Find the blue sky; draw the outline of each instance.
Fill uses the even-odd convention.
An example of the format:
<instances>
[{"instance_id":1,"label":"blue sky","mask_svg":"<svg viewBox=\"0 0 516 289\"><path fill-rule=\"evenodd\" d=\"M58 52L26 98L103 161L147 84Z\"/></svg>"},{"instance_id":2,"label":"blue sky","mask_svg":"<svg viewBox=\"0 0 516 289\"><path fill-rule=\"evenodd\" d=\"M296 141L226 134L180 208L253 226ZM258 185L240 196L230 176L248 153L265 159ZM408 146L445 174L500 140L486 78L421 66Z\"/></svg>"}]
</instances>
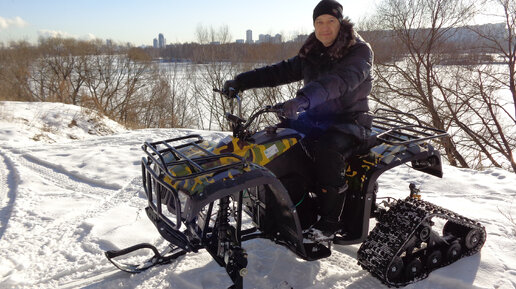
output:
<instances>
[{"instance_id":1,"label":"blue sky","mask_svg":"<svg viewBox=\"0 0 516 289\"><path fill-rule=\"evenodd\" d=\"M168 43L188 42L196 41L195 30L200 26L208 28L212 27L216 30L227 24L233 40L245 38L245 31L249 29L253 30L253 39L257 39L259 34L282 34L287 38L295 34L312 32L312 11L319 0L256 0L252 1L236 0L199 0L195 1L179 0L67 0L0 0L0 42L6 43L12 40L27 40L35 43L40 35L54 35L58 33L62 36L84 39L92 38L109 39L121 43L130 42L135 45L152 45L152 41L159 33L163 33ZM376 0L340 0L345 14L355 21L372 11Z\"/></svg>"}]
</instances>

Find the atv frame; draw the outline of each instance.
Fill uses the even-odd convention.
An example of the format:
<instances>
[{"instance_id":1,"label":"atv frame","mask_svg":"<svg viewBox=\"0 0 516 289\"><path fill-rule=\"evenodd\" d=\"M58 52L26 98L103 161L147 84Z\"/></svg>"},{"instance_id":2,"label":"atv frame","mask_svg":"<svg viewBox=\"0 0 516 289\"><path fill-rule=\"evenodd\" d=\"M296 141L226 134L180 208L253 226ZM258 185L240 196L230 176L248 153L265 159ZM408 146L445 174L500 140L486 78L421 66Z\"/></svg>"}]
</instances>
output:
<instances>
[{"instance_id":1,"label":"atv frame","mask_svg":"<svg viewBox=\"0 0 516 289\"><path fill-rule=\"evenodd\" d=\"M125 249L105 252L106 256L116 267L126 272L137 273L159 264L166 264L188 253L205 249L219 265L225 268L233 283L230 288L243 289L243 278L247 273L247 254L242 245L245 241L257 238L264 238L286 247L305 260L315 260L330 256L331 244L344 245L361 243L367 238L369 230L369 220L377 215L379 211L376 201L378 186L377 179L385 171L410 161L413 168L442 178L441 155L427 141L447 136L446 132L426 126L415 116L397 111L380 110L375 112L371 137L373 144L366 153L356 156L348 169L355 172L355 182L351 185L346 198L343 217L346 234L327 240L307 242L300 223L297 208L284 185L272 171L235 153L215 153L207 146L200 134L154 142L145 142L142 147L145 154L141 162L143 186L148 200L146 212L162 237L171 244L161 253L152 244L139 244ZM256 117L265 113L278 113L278 109L268 106L251 116L247 122L240 117L228 114L227 118L232 124L234 137L249 141L255 141L249 127ZM144 248L153 250L154 256L144 263L133 265L122 262L117 258ZM268 135L291 135L298 139L304 137L289 129L268 128ZM190 173L182 175L173 172L174 167L184 167ZM412 187L410 193L416 193L416 189Z\"/></svg>"}]
</instances>

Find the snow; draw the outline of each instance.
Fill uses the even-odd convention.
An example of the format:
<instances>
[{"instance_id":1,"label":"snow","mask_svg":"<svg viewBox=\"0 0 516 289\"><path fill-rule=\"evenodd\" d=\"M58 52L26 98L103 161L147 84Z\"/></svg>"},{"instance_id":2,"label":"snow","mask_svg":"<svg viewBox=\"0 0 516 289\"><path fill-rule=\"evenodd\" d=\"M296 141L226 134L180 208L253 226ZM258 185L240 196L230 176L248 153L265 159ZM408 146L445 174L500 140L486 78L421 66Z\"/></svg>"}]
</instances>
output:
<instances>
[{"instance_id":1,"label":"snow","mask_svg":"<svg viewBox=\"0 0 516 289\"><path fill-rule=\"evenodd\" d=\"M216 264L207 252L191 253L170 264L152 268L142 273L134 275L119 271L103 255L104 250L117 249L143 242L147 242L163 248L166 244L146 216L144 209L146 202L141 185L140 159L143 155L140 146L144 142L197 133L208 139L220 139L227 133L178 129L158 129L128 130L113 122L92 112L75 106L55 103L0 102L0 288L177 288L183 289L206 288L226 288L232 284L224 269ZM408 182L415 182L421 190L424 199L481 222L487 229L487 240L480 254L465 258L449 266L436 270L426 279L405 288L516 288L516 222L516 174L499 169L476 171L445 166L443 180L401 166L385 173L379 180L380 188L379 196L405 197L409 193ZM333 254L328 258L312 262L304 261L285 248L262 238L243 243L249 255L248 275L244 279L244 288L386 288L381 283L358 265L355 258L359 245L345 246L333 246Z\"/></svg>"}]
</instances>

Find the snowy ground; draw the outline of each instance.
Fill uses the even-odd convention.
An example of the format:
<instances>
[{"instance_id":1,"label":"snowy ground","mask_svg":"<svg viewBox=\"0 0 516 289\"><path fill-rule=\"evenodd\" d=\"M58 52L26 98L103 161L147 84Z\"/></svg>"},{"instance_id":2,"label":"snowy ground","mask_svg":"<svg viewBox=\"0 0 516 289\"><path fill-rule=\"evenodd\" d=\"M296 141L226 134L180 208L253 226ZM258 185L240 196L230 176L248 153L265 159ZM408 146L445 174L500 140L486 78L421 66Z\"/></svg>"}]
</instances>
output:
<instances>
[{"instance_id":1,"label":"snowy ground","mask_svg":"<svg viewBox=\"0 0 516 289\"><path fill-rule=\"evenodd\" d=\"M76 107L64 104L0 102L0 288L172 288L183 289L206 288L227 288L231 283L224 269L218 266L206 252L190 254L171 264L156 267L134 276L117 270L103 256L104 250L119 248L147 241L163 248L164 244L143 210L146 203L140 183L141 144L147 140L157 140L189 134L191 130L167 129L126 130L112 122ZM516 223L510 218L516 218L516 174L496 169L481 172L444 166L444 179L415 172L404 166L386 173L380 179L380 196L405 197L408 193L408 183L414 181L421 187L424 199L480 221L485 225L488 233L487 241L481 253L461 260L453 265L435 271L427 279L406 288L516 288ZM266 240L254 240L243 243L249 255L248 273L244 282L244 288L385 288L382 284L357 265L355 257L359 246L334 246L332 257L314 262L303 261L285 248ZM210 139L221 138L223 133L195 131Z\"/></svg>"}]
</instances>

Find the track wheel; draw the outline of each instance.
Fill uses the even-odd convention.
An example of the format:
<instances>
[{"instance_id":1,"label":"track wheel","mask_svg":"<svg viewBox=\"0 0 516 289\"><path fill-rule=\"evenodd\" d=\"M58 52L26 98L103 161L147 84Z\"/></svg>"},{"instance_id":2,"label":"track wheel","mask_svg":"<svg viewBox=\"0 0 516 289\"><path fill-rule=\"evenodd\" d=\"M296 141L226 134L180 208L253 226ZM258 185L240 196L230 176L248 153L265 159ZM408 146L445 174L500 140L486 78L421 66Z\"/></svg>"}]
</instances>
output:
<instances>
[{"instance_id":1,"label":"track wheel","mask_svg":"<svg viewBox=\"0 0 516 289\"><path fill-rule=\"evenodd\" d=\"M464 244L467 249L472 249L476 247L479 244L481 236L479 231L476 229L471 229L466 235L464 240Z\"/></svg>"},{"instance_id":2,"label":"track wheel","mask_svg":"<svg viewBox=\"0 0 516 289\"><path fill-rule=\"evenodd\" d=\"M388 268L387 273L387 279L390 280L397 280L400 276L403 271L404 263L403 265L403 260L398 256L396 256Z\"/></svg>"},{"instance_id":3,"label":"track wheel","mask_svg":"<svg viewBox=\"0 0 516 289\"><path fill-rule=\"evenodd\" d=\"M450 244L450 246L446 251L446 259L449 261L454 261L458 260L461 254L462 249L461 245L457 242Z\"/></svg>"},{"instance_id":4,"label":"track wheel","mask_svg":"<svg viewBox=\"0 0 516 289\"><path fill-rule=\"evenodd\" d=\"M430 269L432 269L436 268L440 266L443 260L443 258L442 254L440 250L436 250L434 251L433 251L427 256L426 261L426 267Z\"/></svg>"},{"instance_id":5,"label":"track wheel","mask_svg":"<svg viewBox=\"0 0 516 289\"><path fill-rule=\"evenodd\" d=\"M428 226L424 226L419 230L418 235L419 239L423 242L427 242L430 236L431 232L431 228Z\"/></svg>"},{"instance_id":6,"label":"track wheel","mask_svg":"<svg viewBox=\"0 0 516 289\"><path fill-rule=\"evenodd\" d=\"M421 274L421 273L423 269L423 265L420 259L418 258L414 258L406 265L404 270L405 274L405 277L410 280L412 280Z\"/></svg>"}]
</instances>

